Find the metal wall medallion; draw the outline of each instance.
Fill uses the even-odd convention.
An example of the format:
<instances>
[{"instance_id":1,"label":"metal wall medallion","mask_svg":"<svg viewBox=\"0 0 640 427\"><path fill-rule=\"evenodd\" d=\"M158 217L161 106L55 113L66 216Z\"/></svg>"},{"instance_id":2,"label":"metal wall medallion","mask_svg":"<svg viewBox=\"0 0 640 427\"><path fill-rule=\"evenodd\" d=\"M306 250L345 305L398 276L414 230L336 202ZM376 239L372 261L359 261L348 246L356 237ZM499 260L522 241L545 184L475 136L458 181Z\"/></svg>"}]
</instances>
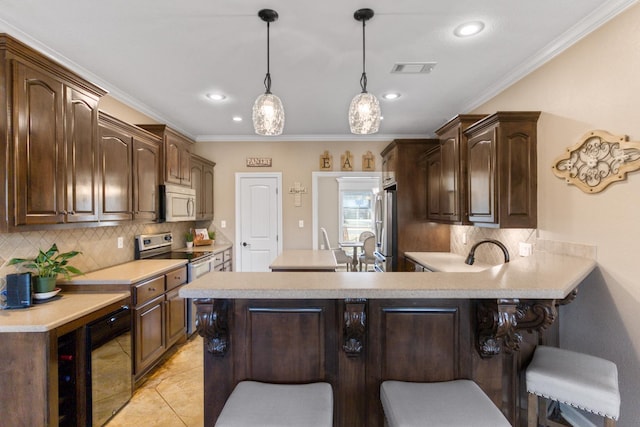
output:
<instances>
[{"instance_id":1,"label":"metal wall medallion","mask_svg":"<svg viewBox=\"0 0 640 427\"><path fill-rule=\"evenodd\" d=\"M596 130L586 133L577 144L567 149L567 153L556 160L552 166L553 173L557 176L576 186L586 193L596 193L601 191L613 182L626 179L626 173L640 169L640 142L628 142L626 136L617 136L601 130Z\"/></svg>"}]
</instances>

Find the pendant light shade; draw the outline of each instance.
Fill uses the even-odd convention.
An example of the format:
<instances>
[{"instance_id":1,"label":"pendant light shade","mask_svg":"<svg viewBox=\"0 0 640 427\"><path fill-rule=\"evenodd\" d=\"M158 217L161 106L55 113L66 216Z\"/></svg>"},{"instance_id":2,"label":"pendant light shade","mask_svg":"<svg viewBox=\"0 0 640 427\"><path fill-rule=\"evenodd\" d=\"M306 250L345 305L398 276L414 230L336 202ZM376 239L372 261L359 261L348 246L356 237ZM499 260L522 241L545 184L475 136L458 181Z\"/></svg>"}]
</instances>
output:
<instances>
[{"instance_id":1,"label":"pendant light shade","mask_svg":"<svg viewBox=\"0 0 640 427\"><path fill-rule=\"evenodd\" d=\"M263 9L259 11L258 15L263 21L267 22L267 72L264 80L265 92L257 98L253 106L252 116L255 133L259 135L272 136L282 135L285 119L283 106L281 100L275 95L271 93L270 58L270 44L269 35L270 23L278 19L278 15L276 11L269 9Z\"/></svg>"},{"instance_id":2,"label":"pendant light shade","mask_svg":"<svg viewBox=\"0 0 640 427\"><path fill-rule=\"evenodd\" d=\"M381 113L379 102L375 96L367 92L367 78L365 68L366 61L365 52L365 23L375 15L372 9L359 9L354 14L355 19L362 22L363 36L363 70L360 81L362 92L355 96L351 102L349 110L349 121L350 129L353 134L372 134L378 132L380 123Z\"/></svg>"}]
</instances>

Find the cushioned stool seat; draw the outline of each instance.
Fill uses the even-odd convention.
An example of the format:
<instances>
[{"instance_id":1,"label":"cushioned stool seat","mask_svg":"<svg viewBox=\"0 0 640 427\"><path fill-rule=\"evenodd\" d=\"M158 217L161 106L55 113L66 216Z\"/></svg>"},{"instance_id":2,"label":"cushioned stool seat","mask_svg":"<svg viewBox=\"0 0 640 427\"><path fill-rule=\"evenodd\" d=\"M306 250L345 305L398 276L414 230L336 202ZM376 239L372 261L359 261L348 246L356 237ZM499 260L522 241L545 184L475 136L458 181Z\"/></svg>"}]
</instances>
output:
<instances>
[{"instance_id":1,"label":"cushioned stool seat","mask_svg":"<svg viewBox=\"0 0 640 427\"><path fill-rule=\"evenodd\" d=\"M477 384L469 380L457 380L448 382L426 383L418 383L394 381L386 381L382 383L380 391L381 399L387 421L389 427L413 427L432 426L463 427L510 427L510 424L501 412Z\"/></svg>"},{"instance_id":2,"label":"cushioned stool seat","mask_svg":"<svg viewBox=\"0 0 640 427\"><path fill-rule=\"evenodd\" d=\"M238 384L228 399L215 425L217 427L253 427L257 426L268 427L331 427L333 423L333 397L331 385L327 383L295 384L274 384L249 381L243 381Z\"/></svg>"},{"instance_id":3,"label":"cushioned stool seat","mask_svg":"<svg viewBox=\"0 0 640 427\"><path fill-rule=\"evenodd\" d=\"M611 420L606 423L613 426L613 420L618 420L620 405L620 396L618 386L618 374L616 365L608 360L584 354L558 348L543 346L538 346L535 351L534 356L526 371L526 380L527 390L530 394L529 403L529 425L537 425L536 414L537 396L563 403L603 416Z\"/></svg>"}]
</instances>

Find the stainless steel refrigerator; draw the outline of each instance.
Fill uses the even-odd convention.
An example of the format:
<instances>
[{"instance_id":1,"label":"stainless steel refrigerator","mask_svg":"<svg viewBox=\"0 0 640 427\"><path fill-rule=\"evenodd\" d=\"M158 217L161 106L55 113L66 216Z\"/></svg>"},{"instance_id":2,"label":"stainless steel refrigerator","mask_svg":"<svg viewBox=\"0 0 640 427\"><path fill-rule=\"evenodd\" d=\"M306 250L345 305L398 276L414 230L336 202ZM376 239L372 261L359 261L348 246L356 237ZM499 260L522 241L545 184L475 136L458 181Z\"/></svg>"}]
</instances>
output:
<instances>
[{"instance_id":1,"label":"stainless steel refrigerator","mask_svg":"<svg viewBox=\"0 0 640 427\"><path fill-rule=\"evenodd\" d=\"M397 239L396 190L392 187L384 190L376 195L375 214L376 240L377 248L375 253L376 261L374 265L375 270L379 272L386 272L397 271L398 260L397 245Z\"/></svg>"}]
</instances>

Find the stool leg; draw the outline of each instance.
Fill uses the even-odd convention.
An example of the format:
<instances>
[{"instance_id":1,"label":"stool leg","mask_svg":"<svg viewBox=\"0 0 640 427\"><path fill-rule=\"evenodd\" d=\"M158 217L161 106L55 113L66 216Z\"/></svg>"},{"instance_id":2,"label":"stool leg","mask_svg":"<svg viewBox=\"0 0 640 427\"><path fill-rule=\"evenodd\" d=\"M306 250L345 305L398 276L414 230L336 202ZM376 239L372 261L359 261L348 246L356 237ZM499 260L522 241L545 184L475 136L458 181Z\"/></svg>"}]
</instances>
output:
<instances>
[{"instance_id":1,"label":"stool leg","mask_svg":"<svg viewBox=\"0 0 640 427\"><path fill-rule=\"evenodd\" d=\"M616 423L616 422L614 419L605 417L604 420L604 426L607 427L615 427Z\"/></svg>"},{"instance_id":2,"label":"stool leg","mask_svg":"<svg viewBox=\"0 0 640 427\"><path fill-rule=\"evenodd\" d=\"M527 427L538 427L538 399L537 395L532 393L528 393L528 418Z\"/></svg>"},{"instance_id":3,"label":"stool leg","mask_svg":"<svg viewBox=\"0 0 640 427\"><path fill-rule=\"evenodd\" d=\"M544 427L548 427L548 420L547 416L548 410L548 402L547 398L539 397L538 404L538 423Z\"/></svg>"}]
</instances>

